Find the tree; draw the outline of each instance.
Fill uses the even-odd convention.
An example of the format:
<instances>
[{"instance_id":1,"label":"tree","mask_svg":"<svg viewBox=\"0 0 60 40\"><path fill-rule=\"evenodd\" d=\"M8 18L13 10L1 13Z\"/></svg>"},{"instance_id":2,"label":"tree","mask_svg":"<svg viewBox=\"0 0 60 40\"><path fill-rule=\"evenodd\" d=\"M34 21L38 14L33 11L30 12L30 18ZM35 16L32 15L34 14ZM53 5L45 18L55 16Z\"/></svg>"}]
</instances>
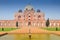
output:
<instances>
[{"instance_id":1,"label":"tree","mask_svg":"<svg viewBox=\"0 0 60 40\"><path fill-rule=\"evenodd\" d=\"M48 27L50 23L49 21L49 17L46 22L46 26Z\"/></svg>"},{"instance_id":2,"label":"tree","mask_svg":"<svg viewBox=\"0 0 60 40\"><path fill-rule=\"evenodd\" d=\"M4 31L4 28L2 28L2 31Z\"/></svg>"},{"instance_id":3,"label":"tree","mask_svg":"<svg viewBox=\"0 0 60 40\"><path fill-rule=\"evenodd\" d=\"M16 23L16 27L18 27L18 20Z\"/></svg>"},{"instance_id":4,"label":"tree","mask_svg":"<svg viewBox=\"0 0 60 40\"><path fill-rule=\"evenodd\" d=\"M56 31L58 31L58 28L56 26Z\"/></svg>"}]
</instances>

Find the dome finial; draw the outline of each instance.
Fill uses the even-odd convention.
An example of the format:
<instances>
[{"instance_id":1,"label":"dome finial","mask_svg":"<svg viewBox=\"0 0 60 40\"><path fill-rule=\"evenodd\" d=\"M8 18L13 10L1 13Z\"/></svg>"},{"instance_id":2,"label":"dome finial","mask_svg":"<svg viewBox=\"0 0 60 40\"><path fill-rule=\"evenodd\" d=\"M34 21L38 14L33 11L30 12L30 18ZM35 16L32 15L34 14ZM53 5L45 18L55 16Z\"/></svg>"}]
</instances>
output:
<instances>
[{"instance_id":1,"label":"dome finial","mask_svg":"<svg viewBox=\"0 0 60 40\"><path fill-rule=\"evenodd\" d=\"M22 12L21 8L18 12Z\"/></svg>"}]
</instances>

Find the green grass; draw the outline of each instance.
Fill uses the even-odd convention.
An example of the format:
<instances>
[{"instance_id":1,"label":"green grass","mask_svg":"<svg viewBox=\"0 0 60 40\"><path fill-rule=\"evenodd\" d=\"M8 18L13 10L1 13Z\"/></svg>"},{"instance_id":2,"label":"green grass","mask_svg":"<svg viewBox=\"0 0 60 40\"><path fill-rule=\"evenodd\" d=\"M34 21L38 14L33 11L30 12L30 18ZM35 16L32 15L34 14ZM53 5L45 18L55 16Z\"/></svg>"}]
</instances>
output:
<instances>
[{"instance_id":1,"label":"green grass","mask_svg":"<svg viewBox=\"0 0 60 40\"><path fill-rule=\"evenodd\" d=\"M3 30L2 29L1 27L0 30L1 31L9 31L16 30L18 28L3 28Z\"/></svg>"},{"instance_id":2,"label":"green grass","mask_svg":"<svg viewBox=\"0 0 60 40\"><path fill-rule=\"evenodd\" d=\"M50 28L52 27L48 27L44 28L41 29L43 29L51 31L56 31L56 27ZM58 28L57 26L57 31L60 31L60 27Z\"/></svg>"}]
</instances>

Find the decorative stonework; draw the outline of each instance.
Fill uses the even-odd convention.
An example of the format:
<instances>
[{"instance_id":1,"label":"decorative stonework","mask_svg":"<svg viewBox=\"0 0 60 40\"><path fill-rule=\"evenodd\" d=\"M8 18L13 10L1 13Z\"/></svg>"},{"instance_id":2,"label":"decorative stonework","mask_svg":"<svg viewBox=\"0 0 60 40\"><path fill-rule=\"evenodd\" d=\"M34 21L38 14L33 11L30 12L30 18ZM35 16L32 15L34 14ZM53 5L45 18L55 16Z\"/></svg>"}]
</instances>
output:
<instances>
[{"instance_id":1,"label":"decorative stonework","mask_svg":"<svg viewBox=\"0 0 60 40\"><path fill-rule=\"evenodd\" d=\"M0 20L0 26L1 28L4 27L12 28L10 27L15 28L16 27L16 23L18 20L18 27L22 27L26 26L27 27L31 25L31 26L36 27L46 27L46 25L45 14L39 10L35 11L31 5L27 5L24 10L25 11L19 10L19 11L15 13L14 18L14 20ZM60 27L60 20L50 20L50 27Z\"/></svg>"}]
</instances>

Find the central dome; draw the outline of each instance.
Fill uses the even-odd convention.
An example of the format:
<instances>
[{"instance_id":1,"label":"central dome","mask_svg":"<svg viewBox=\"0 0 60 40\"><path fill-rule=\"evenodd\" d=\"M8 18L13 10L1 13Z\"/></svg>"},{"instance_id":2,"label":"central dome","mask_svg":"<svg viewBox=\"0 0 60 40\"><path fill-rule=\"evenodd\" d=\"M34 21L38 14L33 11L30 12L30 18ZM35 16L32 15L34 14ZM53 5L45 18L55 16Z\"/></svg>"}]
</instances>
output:
<instances>
[{"instance_id":1,"label":"central dome","mask_svg":"<svg viewBox=\"0 0 60 40\"><path fill-rule=\"evenodd\" d=\"M34 8L30 5L27 5L25 8L25 10L32 10Z\"/></svg>"}]
</instances>

